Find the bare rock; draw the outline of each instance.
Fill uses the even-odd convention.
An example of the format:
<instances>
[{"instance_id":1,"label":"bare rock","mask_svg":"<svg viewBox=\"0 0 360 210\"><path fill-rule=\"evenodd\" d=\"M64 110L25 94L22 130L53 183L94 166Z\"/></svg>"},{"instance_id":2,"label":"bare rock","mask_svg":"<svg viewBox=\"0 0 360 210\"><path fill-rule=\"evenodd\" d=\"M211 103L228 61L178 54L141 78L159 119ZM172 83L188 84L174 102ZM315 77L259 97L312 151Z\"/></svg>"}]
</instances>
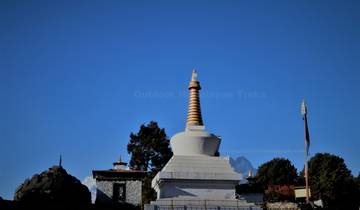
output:
<instances>
[{"instance_id":1,"label":"bare rock","mask_svg":"<svg viewBox=\"0 0 360 210\"><path fill-rule=\"evenodd\" d=\"M91 195L87 187L80 182L77 178L68 174L64 168L58 166L54 166L45 171L40 174L36 174L30 179L25 180L16 190L14 197L15 201L38 204L55 204L68 205L66 204L91 205Z\"/></svg>"}]
</instances>

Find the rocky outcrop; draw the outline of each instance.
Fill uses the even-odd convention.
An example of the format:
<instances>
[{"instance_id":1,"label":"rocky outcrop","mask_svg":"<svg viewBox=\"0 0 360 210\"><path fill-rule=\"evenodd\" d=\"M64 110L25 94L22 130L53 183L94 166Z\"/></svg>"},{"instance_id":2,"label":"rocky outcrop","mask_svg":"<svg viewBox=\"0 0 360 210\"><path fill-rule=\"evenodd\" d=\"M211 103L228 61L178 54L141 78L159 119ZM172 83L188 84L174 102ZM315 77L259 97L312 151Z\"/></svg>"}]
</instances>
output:
<instances>
[{"instance_id":1,"label":"rocky outcrop","mask_svg":"<svg viewBox=\"0 0 360 210\"><path fill-rule=\"evenodd\" d=\"M54 166L45 171L40 174L36 174L30 179L25 180L16 190L14 197L15 201L38 204L58 204L65 205L69 204L74 205L91 205L91 195L87 187L84 185L76 178L67 173L66 170L58 166Z\"/></svg>"}]
</instances>

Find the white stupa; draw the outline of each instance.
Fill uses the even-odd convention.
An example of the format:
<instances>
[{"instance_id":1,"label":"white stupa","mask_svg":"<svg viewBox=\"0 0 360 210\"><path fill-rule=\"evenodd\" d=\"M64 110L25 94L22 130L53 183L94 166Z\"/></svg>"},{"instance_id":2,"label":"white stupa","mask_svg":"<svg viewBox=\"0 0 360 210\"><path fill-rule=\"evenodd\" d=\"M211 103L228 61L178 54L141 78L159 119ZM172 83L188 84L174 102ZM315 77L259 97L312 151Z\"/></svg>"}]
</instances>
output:
<instances>
[{"instance_id":1,"label":"white stupa","mask_svg":"<svg viewBox=\"0 0 360 210\"><path fill-rule=\"evenodd\" d=\"M195 69L192 74L192 78L189 85L189 105L185 131L175 134L170 141L171 147L174 155L152 181L152 187L157 191L157 200L150 203L150 205L145 205L145 210L158 209L190 209L194 208L199 209L228 209L247 208L257 209L254 205L240 200L235 199L235 186L240 182L240 175L234 171L229 162L229 157L218 157L218 152L221 140L219 137L206 131L202 120L199 96L200 84Z\"/></svg>"}]
</instances>

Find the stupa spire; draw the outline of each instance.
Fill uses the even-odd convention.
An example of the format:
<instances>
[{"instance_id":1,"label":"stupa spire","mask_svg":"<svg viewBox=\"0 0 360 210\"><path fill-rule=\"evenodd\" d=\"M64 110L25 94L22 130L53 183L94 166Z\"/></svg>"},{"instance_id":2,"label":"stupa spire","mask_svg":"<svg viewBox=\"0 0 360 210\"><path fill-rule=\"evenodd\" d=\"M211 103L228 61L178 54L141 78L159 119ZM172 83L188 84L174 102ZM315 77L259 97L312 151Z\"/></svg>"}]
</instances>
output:
<instances>
[{"instance_id":1,"label":"stupa spire","mask_svg":"<svg viewBox=\"0 0 360 210\"><path fill-rule=\"evenodd\" d=\"M199 90L201 89L199 81L197 79L197 73L195 69L193 69L191 81L190 81L188 89L189 89L189 101L187 119L186 123L186 127L193 125L197 125L202 126L203 124L200 105Z\"/></svg>"}]
</instances>

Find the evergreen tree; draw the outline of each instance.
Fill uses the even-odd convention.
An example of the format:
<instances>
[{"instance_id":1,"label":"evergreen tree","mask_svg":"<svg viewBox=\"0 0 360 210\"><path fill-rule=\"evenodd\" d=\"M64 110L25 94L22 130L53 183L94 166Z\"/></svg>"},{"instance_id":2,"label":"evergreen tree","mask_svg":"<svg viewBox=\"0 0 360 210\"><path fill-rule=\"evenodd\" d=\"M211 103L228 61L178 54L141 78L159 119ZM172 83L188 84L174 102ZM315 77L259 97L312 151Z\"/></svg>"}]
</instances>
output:
<instances>
[{"instance_id":1,"label":"evergreen tree","mask_svg":"<svg viewBox=\"0 0 360 210\"><path fill-rule=\"evenodd\" d=\"M262 188L265 194L264 199L269 202L288 201L293 201L294 199L293 186L296 182L298 177L297 176L297 170L289 160L284 158L275 158L263 164L259 167L257 173L255 177L255 183Z\"/></svg>"},{"instance_id":2,"label":"evergreen tree","mask_svg":"<svg viewBox=\"0 0 360 210\"><path fill-rule=\"evenodd\" d=\"M137 134L131 133L130 136L130 140L127 146L127 150L131 157L129 165L132 169L154 172L155 173L161 170L171 157L172 153L170 146L170 142L167 137L164 129L159 127L157 123L152 121L146 125L141 125L140 129Z\"/></svg>"},{"instance_id":3,"label":"evergreen tree","mask_svg":"<svg viewBox=\"0 0 360 210\"><path fill-rule=\"evenodd\" d=\"M149 172L143 183L143 192L142 196L143 200L143 203L148 203L152 200L156 200L156 195L155 191L151 187L151 181L154 176L162 169L172 156L172 152L170 146L170 142L166 134L164 129L159 127L157 123L152 121L146 125L141 125L139 130L137 134L131 133L129 142L127 146L127 150L131 157L129 165L130 168L138 170L149 171Z\"/></svg>"},{"instance_id":4,"label":"evergreen tree","mask_svg":"<svg viewBox=\"0 0 360 210\"><path fill-rule=\"evenodd\" d=\"M265 189L270 185L293 185L296 183L297 179L297 170L289 160L284 158L275 158L259 166L259 168L255 177L256 182L262 185L263 189Z\"/></svg>"},{"instance_id":5,"label":"evergreen tree","mask_svg":"<svg viewBox=\"0 0 360 210\"><path fill-rule=\"evenodd\" d=\"M318 153L310 159L309 164L309 182L311 191L312 199L315 200L322 199L324 203L324 207L327 209L358 209L359 205L359 189L356 183L356 179L353 178L350 171L345 164L344 160L340 157L327 153Z\"/></svg>"}]
</instances>

